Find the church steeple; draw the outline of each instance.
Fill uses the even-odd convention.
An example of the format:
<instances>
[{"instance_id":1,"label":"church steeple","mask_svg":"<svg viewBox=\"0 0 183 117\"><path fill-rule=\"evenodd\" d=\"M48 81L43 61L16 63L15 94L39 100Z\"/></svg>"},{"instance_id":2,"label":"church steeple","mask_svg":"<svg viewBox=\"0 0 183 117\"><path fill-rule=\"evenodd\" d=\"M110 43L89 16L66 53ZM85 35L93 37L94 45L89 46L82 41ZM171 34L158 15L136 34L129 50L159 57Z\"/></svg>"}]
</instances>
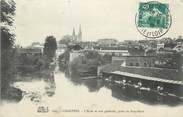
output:
<instances>
[{"instance_id":1,"label":"church steeple","mask_svg":"<svg viewBox=\"0 0 183 117\"><path fill-rule=\"evenodd\" d=\"M76 36L75 33L75 28L73 28L73 31L72 36Z\"/></svg>"},{"instance_id":2,"label":"church steeple","mask_svg":"<svg viewBox=\"0 0 183 117\"><path fill-rule=\"evenodd\" d=\"M78 41L82 41L82 33L81 26L80 24L78 36Z\"/></svg>"},{"instance_id":3,"label":"church steeple","mask_svg":"<svg viewBox=\"0 0 183 117\"><path fill-rule=\"evenodd\" d=\"M73 40L77 41L76 40L75 28L73 28L72 36Z\"/></svg>"}]
</instances>

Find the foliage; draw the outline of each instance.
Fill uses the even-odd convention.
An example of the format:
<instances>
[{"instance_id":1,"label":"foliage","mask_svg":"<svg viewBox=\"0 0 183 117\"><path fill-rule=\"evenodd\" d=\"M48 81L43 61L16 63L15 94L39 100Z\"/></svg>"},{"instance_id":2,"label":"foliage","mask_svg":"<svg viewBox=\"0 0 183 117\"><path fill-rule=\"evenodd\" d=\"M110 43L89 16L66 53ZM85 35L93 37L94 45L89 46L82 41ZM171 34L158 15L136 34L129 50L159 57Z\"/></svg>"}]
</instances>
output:
<instances>
[{"instance_id":1,"label":"foliage","mask_svg":"<svg viewBox=\"0 0 183 117\"><path fill-rule=\"evenodd\" d=\"M69 45L67 46L69 50L79 50L83 49L80 45L76 44L74 45Z\"/></svg>"},{"instance_id":2,"label":"foliage","mask_svg":"<svg viewBox=\"0 0 183 117\"><path fill-rule=\"evenodd\" d=\"M101 58L100 54L98 52L94 51L85 51L84 54L87 60L88 59L96 59L100 60Z\"/></svg>"},{"instance_id":3,"label":"foliage","mask_svg":"<svg viewBox=\"0 0 183 117\"><path fill-rule=\"evenodd\" d=\"M180 37L175 41L178 42L183 42L183 41L182 37Z\"/></svg>"},{"instance_id":4,"label":"foliage","mask_svg":"<svg viewBox=\"0 0 183 117\"><path fill-rule=\"evenodd\" d=\"M71 64L71 71L72 75L77 76L89 76L96 75L97 71L97 64L98 62L94 60L90 59L91 60L87 60L87 59L83 57L79 57L75 59L74 60Z\"/></svg>"},{"instance_id":5,"label":"foliage","mask_svg":"<svg viewBox=\"0 0 183 117\"><path fill-rule=\"evenodd\" d=\"M47 36L45 40L44 48L43 53L49 60L52 60L56 53L57 45L56 38L53 36Z\"/></svg>"},{"instance_id":6,"label":"foliage","mask_svg":"<svg viewBox=\"0 0 183 117\"><path fill-rule=\"evenodd\" d=\"M63 36L61 40L58 42L61 44L69 45L69 42L70 44L73 40L72 36L68 35L64 35L66 36Z\"/></svg>"},{"instance_id":7,"label":"foliage","mask_svg":"<svg viewBox=\"0 0 183 117\"><path fill-rule=\"evenodd\" d=\"M14 19L13 18L15 14L15 2L12 0L7 0L9 1L3 0L0 1L1 7L1 79L2 77L1 81L2 87L1 85L2 94L4 94L8 88L9 87L9 83L13 77L15 71L14 66L14 52L13 48L14 44L14 40L15 36L11 30L13 26Z\"/></svg>"},{"instance_id":8,"label":"foliage","mask_svg":"<svg viewBox=\"0 0 183 117\"><path fill-rule=\"evenodd\" d=\"M2 93L6 92L6 90L9 86L9 84L13 79L14 74L15 72L14 61L13 59L14 55L12 51L8 50L5 50L1 51L1 85L2 83L1 87Z\"/></svg>"},{"instance_id":9,"label":"foliage","mask_svg":"<svg viewBox=\"0 0 183 117\"><path fill-rule=\"evenodd\" d=\"M98 66L107 64L111 63L112 59L112 56L107 54L103 56L98 53L99 52L93 51L86 51L82 54L84 54L84 56L79 56L81 57L76 58L70 63L71 67L72 72L73 71L80 72L82 74L83 72L81 71L86 71L86 73L93 74L93 75L96 74L97 70L97 68ZM60 55L58 60L59 62L59 67L61 71L66 72L69 68L68 69L69 65L70 50L69 49L67 50L61 55Z\"/></svg>"},{"instance_id":10,"label":"foliage","mask_svg":"<svg viewBox=\"0 0 183 117\"><path fill-rule=\"evenodd\" d=\"M19 56L15 59L17 59L19 63L17 71L18 69L18 73L19 72L23 75L35 73L40 72L42 70L46 68L48 68L49 65L48 64L43 56L30 55L24 56L26 55L20 55L22 56Z\"/></svg>"},{"instance_id":11,"label":"foliage","mask_svg":"<svg viewBox=\"0 0 183 117\"><path fill-rule=\"evenodd\" d=\"M137 47L139 48L133 47L128 48L129 53L132 55L139 55L143 56L145 53L145 51L142 46Z\"/></svg>"},{"instance_id":12,"label":"foliage","mask_svg":"<svg viewBox=\"0 0 183 117\"><path fill-rule=\"evenodd\" d=\"M16 36L9 31L11 30L5 27L1 27L1 47L2 51L7 50L13 49L12 48L14 44L14 37Z\"/></svg>"},{"instance_id":13,"label":"foliage","mask_svg":"<svg viewBox=\"0 0 183 117\"><path fill-rule=\"evenodd\" d=\"M65 72L68 67L69 57L69 50L67 50L62 54L60 55L58 59L59 65L59 69L64 72L64 70Z\"/></svg>"},{"instance_id":14,"label":"foliage","mask_svg":"<svg viewBox=\"0 0 183 117\"><path fill-rule=\"evenodd\" d=\"M12 0L7 1L3 0L0 1L1 5L1 49L2 51L10 49L12 49L12 48L14 44L14 39L15 35L10 31L12 27L13 21L14 21L13 17L15 14L15 2Z\"/></svg>"},{"instance_id":15,"label":"foliage","mask_svg":"<svg viewBox=\"0 0 183 117\"><path fill-rule=\"evenodd\" d=\"M104 64L108 64L112 62L112 55L106 54L102 57L103 59Z\"/></svg>"},{"instance_id":16,"label":"foliage","mask_svg":"<svg viewBox=\"0 0 183 117\"><path fill-rule=\"evenodd\" d=\"M181 69L182 65L183 65L182 60L183 59L180 53L174 53L172 54L157 54L156 59L158 61L163 62L166 64L158 65L157 63L156 67L159 67L173 69Z\"/></svg>"},{"instance_id":17,"label":"foliage","mask_svg":"<svg viewBox=\"0 0 183 117\"><path fill-rule=\"evenodd\" d=\"M104 65L110 63L112 58L112 56L110 55L105 55L103 56L98 53L99 52L93 51L85 51L84 54L84 56L79 56L79 57L74 59L71 63L71 70L74 75L85 76L90 76L97 75L97 70L98 66Z\"/></svg>"},{"instance_id":18,"label":"foliage","mask_svg":"<svg viewBox=\"0 0 183 117\"><path fill-rule=\"evenodd\" d=\"M166 42L164 46L168 48L174 48L177 44L172 40L168 42Z\"/></svg>"},{"instance_id":19,"label":"foliage","mask_svg":"<svg viewBox=\"0 0 183 117\"><path fill-rule=\"evenodd\" d=\"M103 55L100 55L98 52L94 51L88 51L84 52L84 54L86 56L84 56L88 62L89 61L94 61L93 65L95 62L95 65L100 66L100 65L104 65L110 63L111 63L112 59L112 55L107 54Z\"/></svg>"},{"instance_id":20,"label":"foliage","mask_svg":"<svg viewBox=\"0 0 183 117\"><path fill-rule=\"evenodd\" d=\"M15 11L16 7L15 6L15 2L12 0L7 0L9 1L5 0L1 0L0 2L1 6L1 22L3 22L8 25L12 26L12 25L14 21L12 16L16 15L15 14Z\"/></svg>"}]
</instances>

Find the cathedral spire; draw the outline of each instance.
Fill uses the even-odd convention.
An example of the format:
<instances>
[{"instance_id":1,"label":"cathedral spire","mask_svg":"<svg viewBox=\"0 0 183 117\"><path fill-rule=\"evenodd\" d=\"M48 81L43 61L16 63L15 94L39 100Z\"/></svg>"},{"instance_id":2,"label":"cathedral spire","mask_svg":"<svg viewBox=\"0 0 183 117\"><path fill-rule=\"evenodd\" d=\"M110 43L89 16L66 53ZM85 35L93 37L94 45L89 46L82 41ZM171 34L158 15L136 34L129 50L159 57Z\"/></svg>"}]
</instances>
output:
<instances>
[{"instance_id":1,"label":"cathedral spire","mask_svg":"<svg viewBox=\"0 0 183 117\"><path fill-rule=\"evenodd\" d=\"M78 40L78 41L82 41L82 35L81 24L79 27Z\"/></svg>"},{"instance_id":2,"label":"cathedral spire","mask_svg":"<svg viewBox=\"0 0 183 117\"><path fill-rule=\"evenodd\" d=\"M76 40L75 28L73 28L72 37L75 42Z\"/></svg>"},{"instance_id":3,"label":"cathedral spire","mask_svg":"<svg viewBox=\"0 0 183 117\"><path fill-rule=\"evenodd\" d=\"M75 28L73 28L73 31L72 36L76 36L75 33Z\"/></svg>"}]
</instances>

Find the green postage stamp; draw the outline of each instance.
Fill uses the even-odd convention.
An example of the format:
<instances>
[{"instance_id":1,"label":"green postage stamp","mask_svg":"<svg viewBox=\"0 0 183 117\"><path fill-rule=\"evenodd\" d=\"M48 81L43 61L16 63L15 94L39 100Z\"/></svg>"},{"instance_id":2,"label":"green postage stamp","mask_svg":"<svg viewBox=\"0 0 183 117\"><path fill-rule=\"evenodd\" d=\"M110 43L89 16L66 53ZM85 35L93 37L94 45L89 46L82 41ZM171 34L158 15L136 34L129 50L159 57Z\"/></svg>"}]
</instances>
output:
<instances>
[{"instance_id":1,"label":"green postage stamp","mask_svg":"<svg viewBox=\"0 0 183 117\"><path fill-rule=\"evenodd\" d=\"M167 33L171 25L171 17L169 9L169 5L165 3L155 2L157 1L152 1L150 2L140 2L139 5L138 12L136 16L136 26L139 32L144 36L148 38L157 38L162 36Z\"/></svg>"}]
</instances>

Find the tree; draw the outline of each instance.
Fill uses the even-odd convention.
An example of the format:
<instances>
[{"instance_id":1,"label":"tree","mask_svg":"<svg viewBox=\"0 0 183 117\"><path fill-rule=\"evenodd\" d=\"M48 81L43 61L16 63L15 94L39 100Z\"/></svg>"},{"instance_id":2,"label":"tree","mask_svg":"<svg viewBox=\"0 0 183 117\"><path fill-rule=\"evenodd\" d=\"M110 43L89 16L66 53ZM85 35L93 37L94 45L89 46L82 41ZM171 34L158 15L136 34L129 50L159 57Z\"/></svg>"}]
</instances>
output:
<instances>
[{"instance_id":1,"label":"tree","mask_svg":"<svg viewBox=\"0 0 183 117\"><path fill-rule=\"evenodd\" d=\"M104 63L102 59L102 57L98 52L94 51L85 51L83 54L83 56L80 56L76 58L72 61L70 65L71 69L70 69L72 74L70 75L79 76L88 76L97 75L97 67L103 64Z\"/></svg>"},{"instance_id":2,"label":"tree","mask_svg":"<svg viewBox=\"0 0 183 117\"><path fill-rule=\"evenodd\" d=\"M69 43L73 42L73 40L72 36L68 35L64 35L66 36L63 36L61 40L58 42L61 44L69 45Z\"/></svg>"},{"instance_id":3,"label":"tree","mask_svg":"<svg viewBox=\"0 0 183 117\"><path fill-rule=\"evenodd\" d=\"M44 56L48 58L48 60L54 59L52 58L54 57L56 53L57 45L56 38L53 36L47 36L45 40L44 49L43 50L43 54L46 55Z\"/></svg>"},{"instance_id":4,"label":"tree","mask_svg":"<svg viewBox=\"0 0 183 117\"><path fill-rule=\"evenodd\" d=\"M142 55L142 57L145 53L145 51L142 46L139 46L139 48L133 47L128 48L128 50L131 55Z\"/></svg>"},{"instance_id":5,"label":"tree","mask_svg":"<svg viewBox=\"0 0 183 117\"><path fill-rule=\"evenodd\" d=\"M5 1L7 0L2 0L0 1L1 5L1 47L2 51L4 50L8 50L12 48L14 43L14 38L15 36L10 30L12 27L14 20L13 18L15 14L15 2L13 0Z\"/></svg>"},{"instance_id":6,"label":"tree","mask_svg":"<svg viewBox=\"0 0 183 117\"><path fill-rule=\"evenodd\" d=\"M164 53L160 53L156 55L156 60L162 62L164 62L164 64L160 65L162 64L158 65L160 64L156 64L156 67L160 67L164 68L175 69L181 70L182 64L182 58L180 53L171 53L173 54L169 53L165 54Z\"/></svg>"},{"instance_id":7,"label":"tree","mask_svg":"<svg viewBox=\"0 0 183 117\"><path fill-rule=\"evenodd\" d=\"M108 64L112 62L112 55L106 54L102 57L103 63L104 64Z\"/></svg>"},{"instance_id":8,"label":"tree","mask_svg":"<svg viewBox=\"0 0 183 117\"><path fill-rule=\"evenodd\" d=\"M40 57L41 56L30 55L24 56L26 55L21 55L17 57L18 60L20 64L21 65L17 66L17 71L23 75L30 74L34 75L32 74L39 72L45 68L46 66L46 64L43 57L42 56Z\"/></svg>"},{"instance_id":9,"label":"tree","mask_svg":"<svg viewBox=\"0 0 183 117\"><path fill-rule=\"evenodd\" d=\"M4 96L4 94L7 90L9 86L9 83L13 77L15 70L13 65L14 57L14 50L13 52L14 40L15 36L13 32L11 32L11 29L13 26L14 19L13 18L15 14L16 7L15 6L15 2L12 0L2 0L0 1L1 7L1 85L2 96Z\"/></svg>"},{"instance_id":10,"label":"tree","mask_svg":"<svg viewBox=\"0 0 183 117\"><path fill-rule=\"evenodd\" d=\"M64 53L60 55L58 59L59 65L59 69L64 72L67 71L69 62L70 54L70 50L67 49Z\"/></svg>"}]
</instances>

